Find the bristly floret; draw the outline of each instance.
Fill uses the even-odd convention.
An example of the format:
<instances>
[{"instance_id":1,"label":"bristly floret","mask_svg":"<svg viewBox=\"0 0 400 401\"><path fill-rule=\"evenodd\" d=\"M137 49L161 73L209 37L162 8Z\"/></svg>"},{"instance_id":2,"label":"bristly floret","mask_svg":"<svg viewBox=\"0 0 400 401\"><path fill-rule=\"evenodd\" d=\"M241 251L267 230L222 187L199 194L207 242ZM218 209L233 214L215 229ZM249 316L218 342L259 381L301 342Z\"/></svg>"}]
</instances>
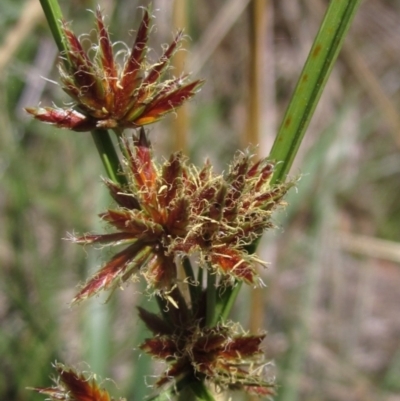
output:
<instances>
[{"instance_id":1,"label":"bristly floret","mask_svg":"<svg viewBox=\"0 0 400 401\"><path fill-rule=\"evenodd\" d=\"M197 377L204 377L210 382L222 389L244 390L250 393L261 395L274 395L274 384L272 379L268 378L267 369L268 365L261 344L266 334L251 335L244 332L239 325L227 324L221 325L211 328L205 327L200 321L174 326L173 330L165 324L164 320L157 315L139 308L139 316L153 333L153 337L146 339L140 348L153 357L165 362L168 367L156 382L156 386L162 386L174 380L176 381L186 375Z\"/></svg>"},{"instance_id":2,"label":"bristly floret","mask_svg":"<svg viewBox=\"0 0 400 401\"><path fill-rule=\"evenodd\" d=\"M194 95L203 82L198 80L186 84L187 76L162 80L169 68L170 60L178 48L182 38L182 32L178 33L173 41L165 50L157 63L150 65L147 60L148 42L151 19L149 12L144 10L144 15L131 51L127 56L123 65L118 65L113 52L113 45L99 9L96 15L98 44L91 46L96 52L92 59L84 49L80 41L65 22L62 26L67 50L65 55L66 61L59 64L59 69L62 89L77 103L75 108L55 108L51 107L27 108L26 110L37 119L64 128L76 131L87 131L97 128L113 129L136 128L156 121L177 108Z\"/></svg>"},{"instance_id":3,"label":"bristly floret","mask_svg":"<svg viewBox=\"0 0 400 401\"><path fill-rule=\"evenodd\" d=\"M256 285L258 278L254 265L258 262L257 256L247 253L246 247L262 235L263 230L272 227L271 218L272 210L283 203L282 198L292 183L271 186L269 182L273 172L273 165L266 158L253 164L251 155L241 153L237 155L226 177L213 173L211 165L207 162L200 171L188 163L181 153L175 153L159 167L154 161L150 146L143 128L131 142L125 139L123 145L125 156L125 172L128 183L125 188L106 180L111 195L119 206L99 215L115 231L107 234L89 234L71 239L79 244L94 244L127 245L101 268L99 272L87 282L75 298L75 302L91 296L102 290L112 289L140 273L144 276L150 288L168 292L176 283L176 256L198 253L200 257L200 268L210 269L225 279L239 280Z\"/></svg>"},{"instance_id":4,"label":"bristly floret","mask_svg":"<svg viewBox=\"0 0 400 401\"><path fill-rule=\"evenodd\" d=\"M281 185L270 186L270 181L275 166L265 158L253 164L251 155L238 152L226 177L214 175L208 163L193 181L198 182L197 187L189 191L191 200L190 205L190 225L186 236L182 238L177 238L170 247L170 252L181 252L189 254L199 250L201 259L201 264L210 267L219 274L243 281L249 284L256 284L258 276L254 265L261 262L255 255L249 254L245 248L261 236L264 230L273 227L271 220L272 210L283 204L282 197L293 184L291 182Z\"/></svg>"},{"instance_id":5,"label":"bristly floret","mask_svg":"<svg viewBox=\"0 0 400 401\"><path fill-rule=\"evenodd\" d=\"M89 377L82 373L58 363L55 366L58 376L53 387L41 388L29 388L32 390L49 397L48 399L54 401L113 401L113 399L106 390L99 387L94 377ZM125 401L124 399L120 399L120 401Z\"/></svg>"}]
</instances>

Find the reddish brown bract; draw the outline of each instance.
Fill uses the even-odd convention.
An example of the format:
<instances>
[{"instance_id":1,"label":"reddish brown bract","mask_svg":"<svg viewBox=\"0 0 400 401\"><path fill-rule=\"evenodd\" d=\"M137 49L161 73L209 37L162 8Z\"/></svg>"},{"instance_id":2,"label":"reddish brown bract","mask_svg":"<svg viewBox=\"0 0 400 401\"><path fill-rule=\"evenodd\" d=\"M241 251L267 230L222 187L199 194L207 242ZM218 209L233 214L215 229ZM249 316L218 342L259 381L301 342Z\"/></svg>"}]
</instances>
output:
<instances>
[{"instance_id":1,"label":"reddish brown bract","mask_svg":"<svg viewBox=\"0 0 400 401\"><path fill-rule=\"evenodd\" d=\"M144 15L131 51L127 55L124 63L121 67L114 58L113 46L99 10L96 11L96 19L98 44L92 46L96 56L90 58L79 40L66 23L63 24L63 31L68 50L64 56L67 60L59 64L59 68L62 88L77 103L75 108L62 109L49 107L29 108L25 109L38 120L76 131L87 131L97 128L115 129L136 128L156 121L177 108L193 96L203 83L199 80L186 84L187 76L162 80L169 66L170 60L176 51L182 38L182 32L178 33L156 64L149 65L147 58L147 45L151 19L148 11L144 11Z\"/></svg>"},{"instance_id":2,"label":"reddish brown bract","mask_svg":"<svg viewBox=\"0 0 400 401\"><path fill-rule=\"evenodd\" d=\"M54 387L44 388L33 388L31 389L45 395L49 396L51 400L56 401L111 401L113 400L107 391L99 387L94 378L86 378L84 374L76 372L75 370L66 367L58 363L55 367L59 376Z\"/></svg>"}]
</instances>

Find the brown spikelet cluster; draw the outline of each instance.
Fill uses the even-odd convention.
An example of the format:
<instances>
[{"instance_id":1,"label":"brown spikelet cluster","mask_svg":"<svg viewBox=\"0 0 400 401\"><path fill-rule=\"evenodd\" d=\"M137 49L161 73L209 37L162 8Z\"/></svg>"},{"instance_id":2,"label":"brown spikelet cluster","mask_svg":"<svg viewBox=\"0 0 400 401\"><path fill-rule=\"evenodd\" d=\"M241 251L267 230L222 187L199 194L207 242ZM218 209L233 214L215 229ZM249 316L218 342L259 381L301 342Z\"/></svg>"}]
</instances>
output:
<instances>
[{"instance_id":1,"label":"brown spikelet cluster","mask_svg":"<svg viewBox=\"0 0 400 401\"><path fill-rule=\"evenodd\" d=\"M204 327L202 320L181 325L166 326L161 318L154 314L139 308L139 314L141 318L153 333L154 337L145 340L140 348L147 353L155 358L166 362L168 367L156 382L156 386L161 386L173 380L177 380L186 375L191 375L195 377L203 377L221 389L245 389L251 393L262 395L274 395L274 386L268 375L264 352L261 348L261 344L266 334L256 335L245 334L240 326L231 324L218 325L212 328Z\"/></svg>"},{"instance_id":2,"label":"brown spikelet cluster","mask_svg":"<svg viewBox=\"0 0 400 401\"><path fill-rule=\"evenodd\" d=\"M188 163L181 153L175 153L160 166L154 162L150 145L143 129L133 143L124 142L126 171L128 186L122 187L109 181L105 182L118 206L99 215L115 232L104 234L89 234L71 238L75 242L81 244L93 244L124 245L124 249L119 252L88 281L75 298L75 302L89 297L103 290L115 288L139 273L143 275L151 288L168 292L176 283L176 258L183 255L199 254L199 268L208 269L225 278L243 281L249 284L257 284L258 277L255 266L258 261L256 256L247 252L246 247L262 235L263 230L272 227L271 218L272 210L282 204L282 198L291 184L271 186L269 182L273 171L273 165L266 159L254 162L249 154L238 153L226 176L215 174L208 162L200 170Z\"/></svg>"},{"instance_id":3,"label":"brown spikelet cluster","mask_svg":"<svg viewBox=\"0 0 400 401\"><path fill-rule=\"evenodd\" d=\"M53 124L60 128L65 128L76 131L88 131L97 128L115 129L134 128L155 122L181 105L193 96L202 84L199 80L187 83L187 76L163 80L168 69L171 58L177 50L182 39L182 32L178 33L172 43L167 47L158 61L152 65L147 61L148 42L151 19L148 11L144 11L144 15L131 51L127 53L123 65L119 65L114 55L113 45L99 8L96 13L96 23L98 43L91 47L95 54L92 58L84 49L81 42L65 22L62 26L67 50L65 55L66 61L59 64L59 69L62 89L77 103L71 108L59 108L49 107L29 108L25 109L38 120Z\"/></svg>"}]
</instances>

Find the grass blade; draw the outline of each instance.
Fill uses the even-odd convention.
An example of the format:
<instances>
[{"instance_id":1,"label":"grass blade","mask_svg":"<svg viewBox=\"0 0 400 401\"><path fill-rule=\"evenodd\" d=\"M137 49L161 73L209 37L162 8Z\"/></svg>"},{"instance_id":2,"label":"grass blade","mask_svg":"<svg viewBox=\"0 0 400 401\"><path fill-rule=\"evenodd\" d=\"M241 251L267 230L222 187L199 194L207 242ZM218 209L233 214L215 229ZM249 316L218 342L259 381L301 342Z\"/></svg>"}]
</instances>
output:
<instances>
[{"instance_id":1,"label":"grass blade","mask_svg":"<svg viewBox=\"0 0 400 401\"><path fill-rule=\"evenodd\" d=\"M318 33L313 44L291 100L285 114L277 136L270 153L270 158L278 162L273 179L274 182L283 181L289 171L326 83L343 43L345 37L361 0L349 0L345 1L331 0Z\"/></svg>"}]
</instances>

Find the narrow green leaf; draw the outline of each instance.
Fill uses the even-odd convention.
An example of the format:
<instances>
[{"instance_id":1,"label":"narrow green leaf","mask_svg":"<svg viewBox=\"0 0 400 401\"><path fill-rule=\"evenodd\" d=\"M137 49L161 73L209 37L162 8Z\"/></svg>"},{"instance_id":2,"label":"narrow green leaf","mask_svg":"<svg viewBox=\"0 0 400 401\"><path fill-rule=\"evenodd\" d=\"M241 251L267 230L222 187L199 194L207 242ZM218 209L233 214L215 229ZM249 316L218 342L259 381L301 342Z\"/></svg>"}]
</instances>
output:
<instances>
[{"instance_id":1,"label":"narrow green leaf","mask_svg":"<svg viewBox=\"0 0 400 401\"><path fill-rule=\"evenodd\" d=\"M278 162L272 182L283 181L289 171L310 121L340 50L345 37L361 0L331 0L321 26L313 44L291 100L285 114L277 136L270 153L270 158Z\"/></svg>"}]
</instances>

